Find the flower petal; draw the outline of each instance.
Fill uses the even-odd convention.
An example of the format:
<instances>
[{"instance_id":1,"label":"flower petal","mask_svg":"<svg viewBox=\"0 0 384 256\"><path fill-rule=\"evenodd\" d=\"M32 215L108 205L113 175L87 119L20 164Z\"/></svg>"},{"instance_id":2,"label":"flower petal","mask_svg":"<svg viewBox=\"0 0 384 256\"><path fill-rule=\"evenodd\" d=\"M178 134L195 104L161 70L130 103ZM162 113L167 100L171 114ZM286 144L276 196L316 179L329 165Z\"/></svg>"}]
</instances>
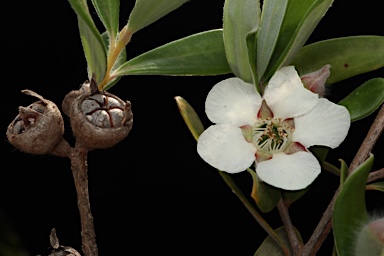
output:
<instances>
[{"instance_id":1,"label":"flower petal","mask_svg":"<svg viewBox=\"0 0 384 256\"><path fill-rule=\"evenodd\" d=\"M230 173L237 173L243 171L247 168L250 167L255 160L255 156L256 148L252 143L248 143L243 137L241 129L235 126L227 124L221 124L217 125L212 125L202 133L198 140L197 149L198 154L200 155L202 159L212 166L222 171Z\"/></svg>"},{"instance_id":2,"label":"flower petal","mask_svg":"<svg viewBox=\"0 0 384 256\"><path fill-rule=\"evenodd\" d=\"M343 106L335 104L324 98L321 98L313 110L307 114L298 117L294 119L295 126L295 130L292 137L293 141L299 142L307 148L314 145L320 145L334 148L338 147L347 135L350 125L350 115L347 109Z\"/></svg>"},{"instance_id":3,"label":"flower petal","mask_svg":"<svg viewBox=\"0 0 384 256\"><path fill-rule=\"evenodd\" d=\"M283 119L292 118L309 112L316 104L318 99L318 95L306 89L302 83L301 79L293 66L287 66L279 69L271 78L265 90L264 99L272 111L275 117L279 117Z\"/></svg>"},{"instance_id":4,"label":"flower petal","mask_svg":"<svg viewBox=\"0 0 384 256\"><path fill-rule=\"evenodd\" d=\"M261 180L273 186L287 190L298 190L303 189L310 185L321 172L321 168L316 158L309 152L300 151L293 154L278 153L273 155L272 159L257 164L256 171Z\"/></svg>"},{"instance_id":5,"label":"flower petal","mask_svg":"<svg viewBox=\"0 0 384 256\"><path fill-rule=\"evenodd\" d=\"M212 88L207 97L205 105L207 117L214 123L225 123L232 124L239 127L245 125L253 125L256 119L258 111L260 108L262 100L254 85L245 82L238 78L229 78L218 83Z\"/></svg>"}]
</instances>

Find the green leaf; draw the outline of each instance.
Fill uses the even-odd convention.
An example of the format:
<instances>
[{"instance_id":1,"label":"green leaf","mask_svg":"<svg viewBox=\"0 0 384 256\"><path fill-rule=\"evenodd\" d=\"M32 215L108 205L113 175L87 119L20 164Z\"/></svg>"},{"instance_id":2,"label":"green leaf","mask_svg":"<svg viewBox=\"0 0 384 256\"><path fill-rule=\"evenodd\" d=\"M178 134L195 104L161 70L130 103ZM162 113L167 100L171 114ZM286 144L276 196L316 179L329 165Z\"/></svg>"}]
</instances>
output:
<instances>
[{"instance_id":1,"label":"green leaf","mask_svg":"<svg viewBox=\"0 0 384 256\"><path fill-rule=\"evenodd\" d=\"M324 161L322 164L322 168L323 168L330 173L335 174L333 175L340 176L341 174L341 173L340 169L328 162Z\"/></svg>"},{"instance_id":2,"label":"green leaf","mask_svg":"<svg viewBox=\"0 0 384 256\"><path fill-rule=\"evenodd\" d=\"M333 221L333 231L338 255L347 256L352 255L353 250L350 249L354 247L355 238L354 235L356 231L368 218L365 203L365 188L368 176L374 160L372 153L369 158L362 164L349 176L340 190L339 194L336 199L334 206Z\"/></svg>"},{"instance_id":3,"label":"green leaf","mask_svg":"<svg viewBox=\"0 0 384 256\"><path fill-rule=\"evenodd\" d=\"M339 159L340 163L341 163L340 172L340 185L343 186L348 176L348 167L344 160L343 159Z\"/></svg>"},{"instance_id":4,"label":"green leaf","mask_svg":"<svg viewBox=\"0 0 384 256\"><path fill-rule=\"evenodd\" d=\"M282 191L282 195L285 205L288 207L293 203L298 200L307 193L307 191L311 188L309 187L306 188L302 190L293 191L289 191L287 190Z\"/></svg>"},{"instance_id":5,"label":"green leaf","mask_svg":"<svg viewBox=\"0 0 384 256\"><path fill-rule=\"evenodd\" d=\"M267 82L279 67L287 65L291 62L302 47L328 9L334 0L309 0L305 1L301 0L293 0L288 2L287 9L275 48L269 64L264 75L260 80Z\"/></svg>"},{"instance_id":6,"label":"green leaf","mask_svg":"<svg viewBox=\"0 0 384 256\"><path fill-rule=\"evenodd\" d=\"M347 108L349 112L351 117L351 121L356 121L368 116L376 110L384 101L384 78L375 78L367 81L357 88L337 104L342 105Z\"/></svg>"},{"instance_id":7,"label":"green leaf","mask_svg":"<svg viewBox=\"0 0 384 256\"><path fill-rule=\"evenodd\" d=\"M179 110L188 128L192 134L196 141L202 132L203 133L204 129L203 124L202 124L200 119L195 111L191 106L186 100L179 96L176 96L175 99Z\"/></svg>"},{"instance_id":8,"label":"green leaf","mask_svg":"<svg viewBox=\"0 0 384 256\"><path fill-rule=\"evenodd\" d=\"M291 64L295 66L298 71L301 75L317 70L327 64L331 64L331 72L330 76L327 80L327 84L332 84L354 76L378 69L384 66L384 36L352 36L325 40L304 46L296 56Z\"/></svg>"},{"instance_id":9,"label":"green leaf","mask_svg":"<svg viewBox=\"0 0 384 256\"><path fill-rule=\"evenodd\" d=\"M104 77L106 70L106 55L105 46L102 40L101 36L96 27L89 12L86 0L69 0L72 7L76 13L78 18L78 23L80 35L88 67L88 78L91 79L93 73L95 74L97 83L101 82Z\"/></svg>"},{"instance_id":10,"label":"green leaf","mask_svg":"<svg viewBox=\"0 0 384 256\"><path fill-rule=\"evenodd\" d=\"M269 236L268 236L257 250L254 255L255 256L265 256L269 255L278 256L286 256L286 255L279 245ZM284 226L282 226L275 230L277 234L289 250L290 255L293 255L292 247L291 246ZM302 240L300 235L296 228L295 231L297 234L300 240Z\"/></svg>"},{"instance_id":11,"label":"green leaf","mask_svg":"<svg viewBox=\"0 0 384 256\"><path fill-rule=\"evenodd\" d=\"M259 25L260 7L259 0L226 0L224 4L223 23L223 31L225 51L227 59L233 73L246 82L251 83L253 78L249 61L249 54L254 54L248 52L248 46L246 40L248 34L255 32L259 29Z\"/></svg>"},{"instance_id":12,"label":"green leaf","mask_svg":"<svg viewBox=\"0 0 384 256\"><path fill-rule=\"evenodd\" d=\"M104 25L112 41L115 41L119 28L119 10L120 0L92 0L92 2L100 19Z\"/></svg>"},{"instance_id":13,"label":"green leaf","mask_svg":"<svg viewBox=\"0 0 384 256\"><path fill-rule=\"evenodd\" d=\"M260 30L258 33L257 48L257 73L260 78L263 76L275 48L276 42L277 42L280 30L286 10L288 2L288 0L265 0L262 7Z\"/></svg>"},{"instance_id":14,"label":"green leaf","mask_svg":"<svg viewBox=\"0 0 384 256\"><path fill-rule=\"evenodd\" d=\"M135 5L133 9L130 14L127 26L129 30L133 33L153 23L174 10L178 8L183 4L189 0L136 0Z\"/></svg>"},{"instance_id":15,"label":"green leaf","mask_svg":"<svg viewBox=\"0 0 384 256\"><path fill-rule=\"evenodd\" d=\"M252 32L247 35L246 39L248 55L248 60L250 67L252 79L252 82L256 87L257 90L260 94L261 90L257 82L258 81L258 77L256 67L256 52L257 42L256 35L257 37L257 32Z\"/></svg>"},{"instance_id":16,"label":"green leaf","mask_svg":"<svg viewBox=\"0 0 384 256\"><path fill-rule=\"evenodd\" d=\"M222 29L207 31L189 36L166 44L142 54L130 60L117 69L111 76L147 74L151 75L155 74L168 75L211 75L226 74L231 72L225 56L222 34Z\"/></svg>"},{"instance_id":17,"label":"green leaf","mask_svg":"<svg viewBox=\"0 0 384 256\"><path fill-rule=\"evenodd\" d=\"M124 47L122 51L120 53L113 66L112 67L111 72L112 72L118 67L125 63L127 58L126 55L126 48ZM108 90L118 82L121 78L121 76L118 76L114 78L104 86L103 90L106 91ZM106 47L106 51L108 51L107 48L109 48L109 41L110 43L109 37L107 32L105 32L101 35L104 42L104 44Z\"/></svg>"},{"instance_id":18,"label":"green leaf","mask_svg":"<svg viewBox=\"0 0 384 256\"><path fill-rule=\"evenodd\" d=\"M324 146L312 146L310 149L310 150L316 157L320 163L323 163L325 160L328 154L329 150L329 148Z\"/></svg>"},{"instance_id":19,"label":"green leaf","mask_svg":"<svg viewBox=\"0 0 384 256\"><path fill-rule=\"evenodd\" d=\"M259 209L264 213L267 213L273 210L276 206L281 196L280 190L268 185L265 183L260 181L255 171L251 170L252 169L247 169L247 171L251 174L253 181L253 185L251 195Z\"/></svg>"},{"instance_id":20,"label":"green leaf","mask_svg":"<svg viewBox=\"0 0 384 256\"><path fill-rule=\"evenodd\" d=\"M366 190L374 190L384 192L384 182L375 182L373 183L367 184L366 186Z\"/></svg>"}]
</instances>

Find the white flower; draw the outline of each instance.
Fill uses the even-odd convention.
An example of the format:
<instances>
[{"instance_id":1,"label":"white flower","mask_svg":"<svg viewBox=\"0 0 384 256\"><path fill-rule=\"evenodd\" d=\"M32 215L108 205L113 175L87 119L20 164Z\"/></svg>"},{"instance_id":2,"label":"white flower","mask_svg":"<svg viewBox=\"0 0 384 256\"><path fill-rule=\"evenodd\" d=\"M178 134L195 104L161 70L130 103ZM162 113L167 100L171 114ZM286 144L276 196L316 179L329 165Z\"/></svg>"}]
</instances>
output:
<instances>
[{"instance_id":1,"label":"white flower","mask_svg":"<svg viewBox=\"0 0 384 256\"><path fill-rule=\"evenodd\" d=\"M207 97L205 107L208 118L216 124L211 126L202 133L198 140L197 150L199 155L210 165L228 173L237 173L245 170L255 162L256 172L261 180L273 186L288 190L297 190L306 188L319 174L321 170L320 164L311 152L307 148L314 145L320 145L335 148L345 139L350 126L350 116L348 110L344 107L333 103L304 88L300 78L293 66L287 66L278 70L270 80L262 98L253 85L245 82L238 78L231 78L221 81L212 88Z\"/></svg>"}]
</instances>

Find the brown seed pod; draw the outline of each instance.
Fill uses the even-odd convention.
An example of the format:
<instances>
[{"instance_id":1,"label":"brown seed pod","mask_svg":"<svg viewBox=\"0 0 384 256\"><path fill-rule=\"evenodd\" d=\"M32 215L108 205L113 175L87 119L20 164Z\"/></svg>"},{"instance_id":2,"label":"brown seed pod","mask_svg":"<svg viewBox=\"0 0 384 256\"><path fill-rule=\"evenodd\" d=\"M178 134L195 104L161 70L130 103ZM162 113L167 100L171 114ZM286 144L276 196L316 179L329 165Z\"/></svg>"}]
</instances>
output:
<instances>
[{"instance_id":1,"label":"brown seed pod","mask_svg":"<svg viewBox=\"0 0 384 256\"><path fill-rule=\"evenodd\" d=\"M64 127L63 119L61 114L55 103L45 99L38 94L30 90L23 90L22 93L38 98L39 100L26 107L19 106L19 113L8 127L6 134L9 141L13 146L22 151L34 154L50 154L58 146L63 139Z\"/></svg>"},{"instance_id":2,"label":"brown seed pod","mask_svg":"<svg viewBox=\"0 0 384 256\"><path fill-rule=\"evenodd\" d=\"M86 81L79 90L73 91L67 94L63 101L63 110L70 118L72 130L78 142L88 149L105 148L111 147L125 138L131 130L133 122L133 117L131 109L131 105L129 101L125 102L113 94L106 92L99 92L93 80L90 82Z\"/></svg>"}]
</instances>

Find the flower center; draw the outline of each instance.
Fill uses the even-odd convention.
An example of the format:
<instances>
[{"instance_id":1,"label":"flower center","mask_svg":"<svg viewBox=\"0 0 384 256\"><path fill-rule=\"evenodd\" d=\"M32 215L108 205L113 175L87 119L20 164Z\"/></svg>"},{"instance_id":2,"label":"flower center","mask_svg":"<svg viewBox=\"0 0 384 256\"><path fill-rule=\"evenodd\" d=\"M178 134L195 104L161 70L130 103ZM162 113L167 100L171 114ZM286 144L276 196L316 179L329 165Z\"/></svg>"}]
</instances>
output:
<instances>
[{"instance_id":1,"label":"flower center","mask_svg":"<svg viewBox=\"0 0 384 256\"><path fill-rule=\"evenodd\" d=\"M287 147L291 141L292 134L294 130L294 124L292 119L284 120L280 118L274 118L268 117L266 118L259 118L253 127L252 134L252 140L253 144L257 147L257 149L271 154L284 151Z\"/></svg>"}]
</instances>

